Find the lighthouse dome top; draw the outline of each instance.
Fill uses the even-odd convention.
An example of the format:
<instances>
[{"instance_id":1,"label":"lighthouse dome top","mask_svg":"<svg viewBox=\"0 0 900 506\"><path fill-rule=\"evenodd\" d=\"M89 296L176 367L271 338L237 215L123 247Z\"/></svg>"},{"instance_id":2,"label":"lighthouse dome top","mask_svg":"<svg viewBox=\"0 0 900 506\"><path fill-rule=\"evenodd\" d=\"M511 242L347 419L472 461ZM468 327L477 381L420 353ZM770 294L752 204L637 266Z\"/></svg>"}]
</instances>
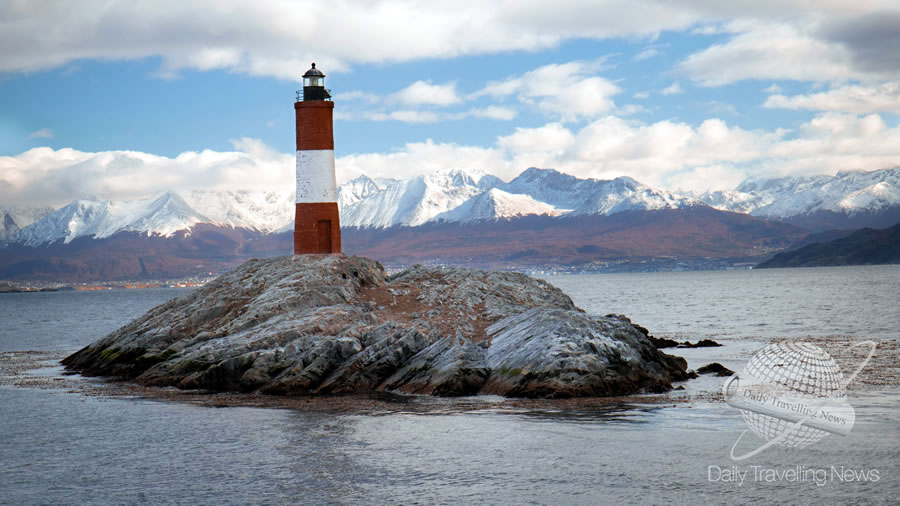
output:
<instances>
[{"instance_id":1,"label":"lighthouse dome top","mask_svg":"<svg viewBox=\"0 0 900 506\"><path fill-rule=\"evenodd\" d=\"M316 64L312 62L312 66L303 76L303 82L302 101L318 101L330 99L331 97L329 90L325 89L325 74L320 70L316 68ZM300 100L298 90L298 101Z\"/></svg>"},{"instance_id":2,"label":"lighthouse dome top","mask_svg":"<svg viewBox=\"0 0 900 506\"><path fill-rule=\"evenodd\" d=\"M316 64L312 63L310 69L306 71L303 75L304 78L309 77L325 77L325 74L320 70L316 68Z\"/></svg>"}]
</instances>

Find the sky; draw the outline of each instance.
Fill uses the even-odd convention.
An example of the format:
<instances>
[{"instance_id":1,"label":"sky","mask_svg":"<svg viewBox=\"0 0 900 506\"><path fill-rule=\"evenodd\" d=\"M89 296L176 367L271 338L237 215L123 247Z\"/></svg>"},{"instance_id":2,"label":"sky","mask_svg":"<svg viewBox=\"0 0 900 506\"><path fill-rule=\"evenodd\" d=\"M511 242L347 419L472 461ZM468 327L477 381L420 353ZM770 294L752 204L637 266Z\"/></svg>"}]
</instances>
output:
<instances>
[{"instance_id":1,"label":"sky","mask_svg":"<svg viewBox=\"0 0 900 506\"><path fill-rule=\"evenodd\" d=\"M746 178L819 175L854 169L872 170L900 166L900 3L892 1L731 0L485 1L259 0L250 1L10 0L0 2L0 205L64 205L77 198L135 199L170 190L291 190L294 183L294 99L303 73L316 61L334 98L336 171L339 183L359 176L405 178L443 169L482 169L508 180L529 167L553 168L579 177L610 178L626 175L653 187L675 191L731 190Z\"/></svg>"}]
</instances>

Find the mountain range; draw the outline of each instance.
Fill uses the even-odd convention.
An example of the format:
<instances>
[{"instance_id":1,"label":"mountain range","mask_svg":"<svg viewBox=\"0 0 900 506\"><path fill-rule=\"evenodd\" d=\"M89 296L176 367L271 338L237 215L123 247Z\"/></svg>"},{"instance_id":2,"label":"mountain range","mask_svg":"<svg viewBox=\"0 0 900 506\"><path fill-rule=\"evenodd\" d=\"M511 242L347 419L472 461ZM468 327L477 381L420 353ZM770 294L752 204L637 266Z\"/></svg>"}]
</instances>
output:
<instances>
[{"instance_id":1,"label":"mountain range","mask_svg":"<svg viewBox=\"0 0 900 506\"><path fill-rule=\"evenodd\" d=\"M834 228L885 227L900 221L900 168L871 171L844 171L832 176L791 177L746 180L733 190L688 194L657 190L626 176L608 180L582 179L550 169L529 168L508 183L482 170L444 170L408 179L358 177L340 186L338 196L347 252L367 251L383 261L425 261L432 248L413 239L427 234L434 244L444 242L434 234L446 233L465 242L466 230L499 240L513 228L528 236L518 225L502 225L509 221L568 231L556 239L571 241L579 238L579 227L598 233L613 222L619 227L641 227L642 249L629 248L621 233L615 247L584 240L569 253L548 254L553 245L542 243L548 234L534 237L532 246L500 256L488 239L464 253L449 255L447 248L435 251L435 259L452 256L456 262L513 257L518 263L588 262L601 259L648 257L652 254L724 258L751 257L789 246L786 240L798 241L809 232ZM35 252L52 244L58 255L76 240L102 241L114 250L115 239L121 236L134 246L140 237L175 241L193 260L218 255L192 243L218 246L221 239L235 248L235 260L253 252L264 255L290 253L289 241L281 238L292 231L294 200L293 191L266 192L169 191L143 200L111 201L94 198L79 199L59 209L41 208L0 208L0 279L5 265L49 255L49 251ZM714 233L694 237L696 249L655 247L650 241L663 232L648 225L641 213L658 220L701 219L710 230L727 231L720 249L708 240ZM733 213L793 226L766 228L766 237L738 237L745 229L764 230L732 217ZM385 247L387 237L418 252ZM78 242L79 251L92 250L91 243ZM153 244L165 256L164 242ZM511 235L502 240L520 242ZM712 213L691 212L708 208ZM147 272L145 260L139 272ZM629 219L611 219L619 214Z\"/></svg>"},{"instance_id":2,"label":"mountain range","mask_svg":"<svg viewBox=\"0 0 900 506\"><path fill-rule=\"evenodd\" d=\"M797 224L815 231L833 228L887 227L900 221L900 167L873 171L856 170L839 172L833 176L822 175L801 177L797 176L766 179L750 179L743 182L733 191L708 192L695 196L700 200L718 209L751 214L755 216Z\"/></svg>"}]
</instances>

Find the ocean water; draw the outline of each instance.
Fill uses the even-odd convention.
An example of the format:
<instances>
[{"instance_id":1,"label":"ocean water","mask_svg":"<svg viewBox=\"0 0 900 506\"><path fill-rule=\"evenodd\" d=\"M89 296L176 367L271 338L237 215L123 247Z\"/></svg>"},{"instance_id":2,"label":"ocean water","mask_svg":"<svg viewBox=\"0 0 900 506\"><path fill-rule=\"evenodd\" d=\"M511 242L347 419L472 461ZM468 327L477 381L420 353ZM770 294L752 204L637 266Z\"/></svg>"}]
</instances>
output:
<instances>
[{"instance_id":1,"label":"ocean water","mask_svg":"<svg viewBox=\"0 0 900 506\"><path fill-rule=\"evenodd\" d=\"M746 461L733 462L728 454L746 426L739 412L712 398L673 403L637 399L587 406L532 405L520 408L493 398L493 409L452 409L467 400L406 399L394 408L360 412L203 406L138 398L111 398L60 389L0 385L0 503L457 503L568 503L587 504L716 502L893 503L900 494L900 392L895 385L867 388L849 397L858 417L849 437L830 436L807 448L773 447ZM547 278L567 292L580 307L597 314L623 313L658 336L694 340L710 336L727 344L724 348L671 351L686 357L693 368L713 360L737 369L771 338L809 338L821 340L871 339L885 345L900 337L897 301L900 297L900 266L563 276ZM150 289L124 292L0 294L0 352L31 350L69 352L89 343L184 290ZM687 391L716 390L724 379L705 377L689 382ZM763 443L751 431L739 444L746 452ZM436 409L409 409L409 403L427 403ZM59 368L48 368L35 374L59 376ZM731 469L747 474L729 481Z\"/></svg>"}]
</instances>

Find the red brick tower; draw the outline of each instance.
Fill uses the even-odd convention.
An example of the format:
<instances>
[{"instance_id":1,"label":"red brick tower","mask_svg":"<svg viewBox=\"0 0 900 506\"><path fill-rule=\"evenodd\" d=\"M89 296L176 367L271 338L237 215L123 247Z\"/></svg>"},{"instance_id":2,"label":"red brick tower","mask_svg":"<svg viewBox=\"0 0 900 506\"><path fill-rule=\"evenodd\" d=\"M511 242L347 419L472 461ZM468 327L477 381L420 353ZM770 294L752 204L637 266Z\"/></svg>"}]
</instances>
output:
<instances>
[{"instance_id":1,"label":"red brick tower","mask_svg":"<svg viewBox=\"0 0 900 506\"><path fill-rule=\"evenodd\" d=\"M330 101L330 95L324 86L325 75L313 65L303 76L302 98L299 94L295 103L297 160L296 169L296 198L294 244L294 254L341 253L341 239L336 187L333 132L333 113L334 103Z\"/></svg>"}]
</instances>

